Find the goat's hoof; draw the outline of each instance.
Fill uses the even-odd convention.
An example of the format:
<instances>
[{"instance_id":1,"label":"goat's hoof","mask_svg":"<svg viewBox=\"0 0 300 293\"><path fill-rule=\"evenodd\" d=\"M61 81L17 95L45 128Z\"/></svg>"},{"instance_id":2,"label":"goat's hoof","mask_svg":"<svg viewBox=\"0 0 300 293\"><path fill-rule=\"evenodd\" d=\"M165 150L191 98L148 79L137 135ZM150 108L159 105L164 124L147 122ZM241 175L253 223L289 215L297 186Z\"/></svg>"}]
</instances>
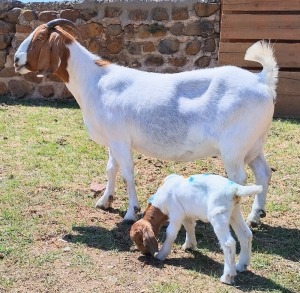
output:
<instances>
[{"instance_id":1,"label":"goat's hoof","mask_svg":"<svg viewBox=\"0 0 300 293\"><path fill-rule=\"evenodd\" d=\"M123 220L123 223L129 223L127 224L132 223L133 223L137 221L137 218L135 213L133 213L133 214L128 211L127 212Z\"/></svg>"},{"instance_id":2,"label":"goat's hoof","mask_svg":"<svg viewBox=\"0 0 300 293\"><path fill-rule=\"evenodd\" d=\"M234 283L234 276L226 275L222 275L220 279L221 282L229 285L233 285Z\"/></svg>"},{"instance_id":3,"label":"goat's hoof","mask_svg":"<svg viewBox=\"0 0 300 293\"><path fill-rule=\"evenodd\" d=\"M107 209L111 208L111 205L113 201L113 197L114 196L110 195L108 201L106 202L104 201L100 198L97 202L95 206L95 207L103 210L107 210Z\"/></svg>"},{"instance_id":4,"label":"goat's hoof","mask_svg":"<svg viewBox=\"0 0 300 293\"><path fill-rule=\"evenodd\" d=\"M154 256L155 258L161 261L164 261L166 258L166 256L162 255L158 252L159 253L155 253Z\"/></svg>"},{"instance_id":5,"label":"goat's hoof","mask_svg":"<svg viewBox=\"0 0 300 293\"><path fill-rule=\"evenodd\" d=\"M109 195L108 201L110 208L111 206L111 205L114 199L113 195Z\"/></svg>"},{"instance_id":6,"label":"goat's hoof","mask_svg":"<svg viewBox=\"0 0 300 293\"><path fill-rule=\"evenodd\" d=\"M258 227L260 224L260 220L259 222L249 221L247 219L246 225L247 223L248 227L253 228Z\"/></svg>"},{"instance_id":7,"label":"goat's hoof","mask_svg":"<svg viewBox=\"0 0 300 293\"><path fill-rule=\"evenodd\" d=\"M104 205L99 205L101 204L96 203L95 208L96 208L104 210L108 210L110 208L109 204L108 206Z\"/></svg>"},{"instance_id":8,"label":"goat's hoof","mask_svg":"<svg viewBox=\"0 0 300 293\"><path fill-rule=\"evenodd\" d=\"M260 214L260 218L262 218L266 217L266 213L262 208L259 212Z\"/></svg>"},{"instance_id":9,"label":"goat's hoof","mask_svg":"<svg viewBox=\"0 0 300 293\"><path fill-rule=\"evenodd\" d=\"M197 249L197 245L190 244L190 245L183 244L182 246L182 250L186 251L187 250L196 251Z\"/></svg>"},{"instance_id":10,"label":"goat's hoof","mask_svg":"<svg viewBox=\"0 0 300 293\"><path fill-rule=\"evenodd\" d=\"M134 210L135 214L139 213L141 210L141 208L137 206L134 206Z\"/></svg>"},{"instance_id":11,"label":"goat's hoof","mask_svg":"<svg viewBox=\"0 0 300 293\"><path fill-rule=\"evenodd\" d=\"M242 264L238 263L237 265L236 263L236 271L239 272L243 272L247 270L247 265L246 264Z\"/></svg>"},{"instance_id":12,"label":"goat's hoof","mask_svg":"<svg viewBox=\"0 0 300 293\"><path fill-rule=\"evenodd\" d=\"M255 227L259 226L261 222L260 221L260 211L257 211L257 212L249 214L249 215L247 219L246 224L250 227Z\"/></svg>"}]
</instances>

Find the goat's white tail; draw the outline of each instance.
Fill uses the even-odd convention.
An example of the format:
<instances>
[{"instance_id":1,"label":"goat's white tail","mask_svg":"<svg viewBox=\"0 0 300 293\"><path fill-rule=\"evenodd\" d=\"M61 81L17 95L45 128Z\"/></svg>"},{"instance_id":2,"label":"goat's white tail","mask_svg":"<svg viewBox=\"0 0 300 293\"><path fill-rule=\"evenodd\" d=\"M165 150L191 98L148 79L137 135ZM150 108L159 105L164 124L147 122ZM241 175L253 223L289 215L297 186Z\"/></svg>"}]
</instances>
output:
<instances>
[{"instance_id":1,"label":"goat's white tail","mask_svg":"<svg viewBox=\"0 0 300 293\"><path fill-rule=\"evenodd\" d=\"M270 43L268 43L265 41L258 41L248 48L245 55L244 59L250 61L254 61L259 62L263 66L263 70L260 74L263 82L268 85L269 88L274 100L276 99L276 87L278 79L278 74L279 68L276 61L274 54L273 48Z\"/></svg>"},{"instance_id":2,"label":"goat's white tail","mask_svg":"<svg viewBox=\"0 0 300 293\"><path fill-rule=\"evenodd\" d=\"M258 194L262 192L263 188L261 185L253 185L245 186L239 185L237 184L238 187L235 193L235 195L243 197L244 196L248 196Z\"/></svg>"}]
</instances>

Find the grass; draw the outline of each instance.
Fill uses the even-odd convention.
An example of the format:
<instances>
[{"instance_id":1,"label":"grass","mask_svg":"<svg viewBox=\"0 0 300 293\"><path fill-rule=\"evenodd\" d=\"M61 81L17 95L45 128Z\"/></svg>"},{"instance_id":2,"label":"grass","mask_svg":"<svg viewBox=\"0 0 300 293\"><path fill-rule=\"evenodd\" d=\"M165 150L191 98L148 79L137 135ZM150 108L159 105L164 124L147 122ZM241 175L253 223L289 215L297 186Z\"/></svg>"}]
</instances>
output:
<instances>
[{"instance_id":1,"label":"grass","mask_svg":"<svg viewBox=\"0 0 300 293\"><path fill-rule=\"evenodd\" d=\"M128 237L130 226L121 223L128 204L123 180L118 179L114 209L107 211L94 210L96 199L89 189L91 181L106 182L105 172L107 151L90 140L84 128L80 111L76 103L72 101L15 100L3 97L0 101L0 292L227 292L300 292L299 262L300 258L299 242L300 236L299 198L300 188L300 129L298 120L274 120L266 146L267 159L273 170L273 174L267 201L267 216L260 227L253 229L253 255L250 270L237 276L236 285L231 287L221 284L219 280L223 267L223 256L210 225L201 223L197 225L198 252L183 252L180 247L184 241L184 230L180 231L171 255L164 263L139 254ZM146 206L148 198L157 188L164 177L172 172L187 174L210 172L226 175L220 160L212 158L190 163L163 162L134 153L137 191L143 210ZM242 202L245 215L251 210L252 198ZM248 169L249 182L253 182L253 178ZM160 235L160 241L165 238L164 229Z\"/></svg>"}]
</instances>

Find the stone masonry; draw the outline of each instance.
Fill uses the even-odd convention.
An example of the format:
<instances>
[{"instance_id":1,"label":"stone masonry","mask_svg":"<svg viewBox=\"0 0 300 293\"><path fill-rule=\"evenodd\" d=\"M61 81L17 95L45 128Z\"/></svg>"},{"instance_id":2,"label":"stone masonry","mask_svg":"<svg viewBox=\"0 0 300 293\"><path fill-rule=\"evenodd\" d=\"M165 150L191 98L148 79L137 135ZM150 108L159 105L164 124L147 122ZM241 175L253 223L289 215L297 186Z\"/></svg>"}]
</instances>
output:
<instances>
[{"instance_id":1,"label":"stone masonry","mask_svg":"<svg viewBox=\"0 0 300 293\"><path fill-rule=\"evenodd\" d=\"M106 2L100 1L87 0L73 3L67 2L32 3L26 4L15 1L6 1L0 3L0 95L9 95L19 98L26 97L67 98L72 96L63 83L56 76L51 75L46 79L38 78L35 73L29 73L24 76L15 73L13 65L13 57L16 50L22 41L39 25L56 18L65 18L74 22L78 27L81 34L81 43L92 52L104 58L121 65L147 71L167 73L175 73L199 68L212 67L217 65L219 35L219 25L220 5L212 0L198 2L189 0L177 2L165 1L160 2L152 1L145 2L137 1L128 2L120 1Z\"/></svg>"}]
</instances>

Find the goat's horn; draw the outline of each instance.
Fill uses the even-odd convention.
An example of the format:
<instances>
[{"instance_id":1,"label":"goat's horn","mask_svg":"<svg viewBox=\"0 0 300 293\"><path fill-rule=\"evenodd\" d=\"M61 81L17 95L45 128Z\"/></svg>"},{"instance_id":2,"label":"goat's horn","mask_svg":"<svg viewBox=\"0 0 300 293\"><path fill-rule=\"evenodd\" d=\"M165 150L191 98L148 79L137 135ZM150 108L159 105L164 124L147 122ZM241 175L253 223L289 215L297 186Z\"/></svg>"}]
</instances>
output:
<instances>
[{"instance_id":1,"label":"goat's horn","mask_svg":"<svg viewBox=\"0 0 300 293\"><path fill-rule=\"evenodd\" d=\"M64 25L69 26L73 28L77 31L78 31L78 29L76 25L72 22L70 20L59 18L60 19L56 19L49 21L46 25L50 28L54 28L56 26L60 25Z\"/></svg>"},{"instance_id":2,"label":"goat's horn","mask_svg":"<svg viewBox=\"0 0 300 293\"><path fill-rule=\"evenodd\" d=\"M81 35L79 30L77 26L72 22L66 19L58 18L60 19L55 19L50 21L46 24L49 29L56 27L54 26L63 25L68 26L74 29L75 30L80 41L81 41Z\"/></svg>"}]
</instances>

